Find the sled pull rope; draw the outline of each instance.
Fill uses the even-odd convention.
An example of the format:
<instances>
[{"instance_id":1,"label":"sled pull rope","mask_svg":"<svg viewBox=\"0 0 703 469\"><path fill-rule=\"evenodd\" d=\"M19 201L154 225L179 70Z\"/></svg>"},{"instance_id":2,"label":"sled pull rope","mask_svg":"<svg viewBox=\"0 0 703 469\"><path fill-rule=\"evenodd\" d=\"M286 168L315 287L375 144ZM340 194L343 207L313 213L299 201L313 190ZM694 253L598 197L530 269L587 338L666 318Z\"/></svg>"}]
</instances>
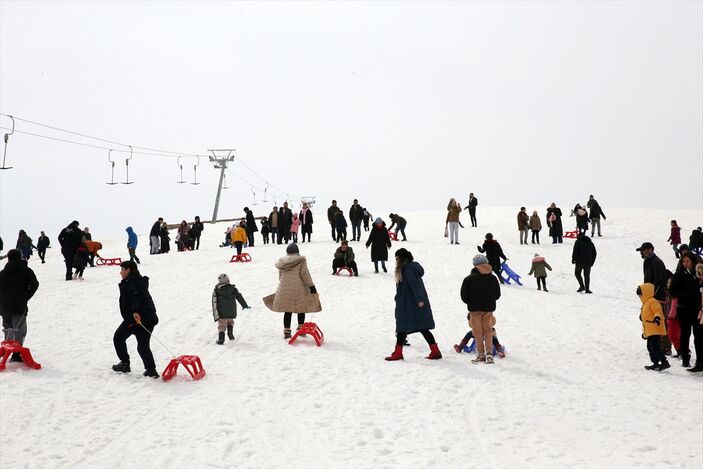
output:
<instances>
[{"instance_id":1,"label":"sled pull rope","mask_svg":"<svg viewBox=\"0 0 703 469\"><path fill-rule=\"evenodd\" d=\"M174 353L165 345L142 324L140 320L136 323L143 328L143 329L149 333L149 335L157 341L171 356L171 357L175 359L176 358Z\"/></svg>"}]
</instances>

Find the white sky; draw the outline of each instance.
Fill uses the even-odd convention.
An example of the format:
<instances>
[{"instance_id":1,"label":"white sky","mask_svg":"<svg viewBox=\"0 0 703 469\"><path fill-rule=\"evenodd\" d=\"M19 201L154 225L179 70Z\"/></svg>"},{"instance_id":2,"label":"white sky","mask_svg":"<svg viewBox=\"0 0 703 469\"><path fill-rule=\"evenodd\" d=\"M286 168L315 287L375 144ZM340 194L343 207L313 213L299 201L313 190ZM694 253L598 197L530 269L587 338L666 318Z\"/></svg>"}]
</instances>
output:
<instances>
[{"instance_id":1,"label":"white sky","mask_svg":"<svg viewBox=\"0 0 703 469\"><path fill-rule=\"evenodd\" d=\"M336 197L345 209L355 196L375 214L445 208L449 196L465 200L472 190L484 206L525 206L542 210L553 200L566 209L593 192L605 207L703 208L703 2L387 2L239 3L217 2L25 2L1 0L0 5L0 112L133 145L200 154L209 148L234 147L244 162L285 192L319 196L318 215ZM174 222L197 215L210 219L218 173L204 160L199 169L200 186L179 185L176 160L136 156L129 167L135 185L108 186L107 152L17 134L11 136L7 160L14 170L0 172L0 235L13 246L18 229L27 228L34 240L42 228L54 239L60 228L75 218L104 238L119 236L128 224L143 234L158 215ZM252 199L250 187L230 176L219 217L239 216ZM73 137L17 122L17 129L68 138ZM265 183L236 163L231 169L261 187ZM270 203L253 207L257 216L269 212ZM124 163L119 163L118 178L123 179ZM322 225L315 232L328 234Z\"/></svg>"}]
</instances>

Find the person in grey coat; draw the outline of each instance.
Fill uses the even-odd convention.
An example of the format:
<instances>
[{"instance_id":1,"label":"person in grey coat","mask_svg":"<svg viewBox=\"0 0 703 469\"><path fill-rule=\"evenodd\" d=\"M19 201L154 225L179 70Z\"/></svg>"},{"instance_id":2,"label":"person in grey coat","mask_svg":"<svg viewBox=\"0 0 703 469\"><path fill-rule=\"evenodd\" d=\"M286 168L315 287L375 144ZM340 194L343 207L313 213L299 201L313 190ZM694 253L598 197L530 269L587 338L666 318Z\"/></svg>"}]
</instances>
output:
<instances>
[{"instance_id":1,"label":"person in grey coat","mask_svg":"<svg viewBox=\"0 0 703 469\"><path fill-rule=\"evenodd\" d=\"M214 319L217 323L218 337L216 343L220 345L224 344L225 330L226 329L229 340L233 341L235 338L233 334L234 319L237 317L237 301L241 305L243 309L250 309L244 298L238 290L235 285L231 284L227 274L223 273L218 276L218 282L215 287L212 296L212 310Z\"/></svg>"}]
</instances>

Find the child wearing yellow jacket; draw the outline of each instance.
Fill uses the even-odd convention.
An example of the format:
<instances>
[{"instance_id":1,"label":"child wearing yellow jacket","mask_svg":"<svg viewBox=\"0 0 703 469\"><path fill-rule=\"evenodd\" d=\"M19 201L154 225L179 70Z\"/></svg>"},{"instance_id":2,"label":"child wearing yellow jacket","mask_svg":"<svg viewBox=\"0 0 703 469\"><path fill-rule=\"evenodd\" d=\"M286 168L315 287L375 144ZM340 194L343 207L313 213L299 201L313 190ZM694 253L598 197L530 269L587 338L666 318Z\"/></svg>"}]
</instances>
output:
<instances>
[{"instance_id":1,"label":"child wearing yellow jacket","mask_svg":"<svg viewBox=\"0 0 703 469\"><path fill-rule=\"evenodd\" d=\"M242 247L248 240L246 232L244 227L246 223L241 222L237 228L232 231L231 237L232 243L236 248L237 253L239 256L242 252Z\"/></svg>"},{"instance_id":2,"label":"child wearing yellow jacket","mask_svg":"<svg viewBox=\"0 0 703 469\"><path fill-rule=\"evenodd\" d=\"M658 300L654 298L655 286L650 283L644 283L637 288L637 295L641 298L642 306L640 317L643 329L642 337L647 341L647 347L652 364L643 367L648 370L661 371L671 367L661 349L661 337L667 335L665 324L665 319L661 305Z\"/></svg>"}]
</instances>

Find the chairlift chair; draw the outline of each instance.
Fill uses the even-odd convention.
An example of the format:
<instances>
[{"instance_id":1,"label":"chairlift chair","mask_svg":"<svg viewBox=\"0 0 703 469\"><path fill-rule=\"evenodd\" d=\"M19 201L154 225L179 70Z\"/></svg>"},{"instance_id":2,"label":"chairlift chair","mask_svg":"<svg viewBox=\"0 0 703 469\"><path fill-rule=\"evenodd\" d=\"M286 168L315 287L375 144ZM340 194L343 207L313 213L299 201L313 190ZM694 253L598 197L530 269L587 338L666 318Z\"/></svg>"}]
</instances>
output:
<instances>
[{"instance_id":1,"label":"chairlift chair","mask_svg":"<svg viewBox=\"0 0 703 469\"><path fill-rule=\"evenodd\" d=\"M114 179L115 161L111 159L111 155L112 149L109 149L108 154L108 160L111 164L111 180L110 182L106 182L106 184L111 185L115 185L119 182L115 182Z\"/></svg>"},{"instance_id":2,"label":"chairlift chair","mask_svg":"<svg viewBox=\"0 0 703 469\"><path fill-rule=\"evenodd\" d=\"M135 183L132 181L131 183L129 180L129 162L133 157L133 149L131 145L128 145L130 149L130 156L125 160L126 170L126 181L125 181L121 183L127 185Z\"/></svg>"},{"instance_id":3,"label":"chairlift chair","mask_svg":"<svg viewBox=\"0 0 703 469\"><path fill-rule=\"evenodd\" d=\"M181 156L178 156L177 161L180 171L180 180L176 182L179 184L182 184L188 182L184 180L183 179L183 166L180 162Z\"/></svg>"},{"instance_id":4,"label":"chairlift chair","mask_svg":"<svg viewBox=\"0 0 703 469\"><path fill-rule=\"evenodd\" d=\"M13 168L9 166L6 166L6 155L7 147L9 139L9 136L13 134L15 130L15 120L13 116L9 115L8 117L12 120L12 128L10 132L4 134L4 147L2 165L0 168L0 170L8 170Z\"/></svg>"},{"instance_id":5,"label":"chairlift chair","mask_svg":"<svg viewBox=\"0 0 703 469\"><path fill-rule=\"evenodd\" d=\"M191 183L191 185L198 185L201 183L197 182L197 167L199 166L200 162L200 158L201 157L197 156L197 162L194 166L193 168L194 170L194 182Z\"/></svg>"},{"instance_id":6,"label":"chairlift chair","mask_svg":"<svg viewBox=\"0 0 703 469\"><path fill-rule=\"evenodd\" d=\"M263 202L268 202L267 197L267 192L269 188L269 184L270 183L266 182L266 187L264 189L264 193Z\"/></svg>"}]
</instances>

